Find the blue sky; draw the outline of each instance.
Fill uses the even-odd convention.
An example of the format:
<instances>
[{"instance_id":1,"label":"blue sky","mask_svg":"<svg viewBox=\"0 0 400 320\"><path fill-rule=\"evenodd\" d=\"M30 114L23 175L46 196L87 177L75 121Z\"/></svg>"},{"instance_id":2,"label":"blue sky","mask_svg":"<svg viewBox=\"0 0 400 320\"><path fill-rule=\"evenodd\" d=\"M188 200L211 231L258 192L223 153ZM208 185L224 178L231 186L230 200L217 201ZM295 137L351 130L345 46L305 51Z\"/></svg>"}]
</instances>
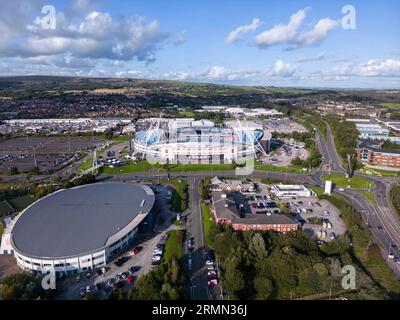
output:
<instances>
[{"instance_id":1,"label":"blue sky","mask_svg":"<svg viewBox=\"0 0 400 320\"><path fill-rule=\"evenodd\" d=\"M400 88L400 0L326 1L265 1L187 1L159 1L59 0L17 0L11 2L1 1L0 6L0 32L3 36L0 40L0 75L39 74L87 76L132 77L154 79L168 79L246 85L266 85L315 87ZM355 29L345 30L342 26L342 7L351 4L355 10ZM47 27L49 16L41 12L43 5L52 5L55 10L55 30Z\"/></svg>"}]
</instances>

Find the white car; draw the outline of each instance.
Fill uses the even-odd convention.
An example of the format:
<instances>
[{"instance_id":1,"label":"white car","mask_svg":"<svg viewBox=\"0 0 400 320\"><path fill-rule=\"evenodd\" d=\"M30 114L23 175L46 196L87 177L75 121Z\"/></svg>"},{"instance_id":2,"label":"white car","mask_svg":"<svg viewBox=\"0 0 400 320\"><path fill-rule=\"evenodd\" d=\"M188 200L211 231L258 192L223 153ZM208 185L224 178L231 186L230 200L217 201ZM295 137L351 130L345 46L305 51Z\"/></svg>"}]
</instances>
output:
<instances>
[{"instance_id":1,"label":"white car","mask_svg":"<svg viewBox=\"0 0 400 320\"><path fill-rule=\"evenodd\" d=\"M153 255L160 255L164 252L161 250L160 250L157 249L153 251Z\"/></svg>"},{"instance_id":2,"label":"white car","mask_svg":"<svg viewBox=\"0 0 400 320\"><path fill-rule=\"evenodd\" d=\"M90 293L91 291L91 289L89 285L87 286L86 287L86 293Z\"/></svg>"},{"instance_id":3,"label":"white car","mask_svg":"<svg viewBox=\"0 0 400 320\"><path fill-rule=\"evenodd\" d=\"M214 270L214 266L212 265L207 265L207 270Z\"/></svg>"},{"instance_id":4,"label":"white car","mask_svg":"<svg viewBox=\"0 0 400 320\"><path fill-rule=\"evenodd\" d=\"M217 275L216 271L212 270L213 271L208 271L208 276L212 276L215 275L216 276Z\"/></svg>"},{"instance_id":5,"label":"white car","mask_svg":"<svg viewBox=\"0 0 400 320\"><path fill-rule=\"evenodd\" d=\"M160 261L161 259L161 255L154 255L152 258L153 261Z\"/></svg>"},{"instance_id":6,"label":"white car","mask_svg":"<svg viewBox=\"0 0 400 320\"><path fill-rule=\"evenodd\" d=\"M206 265L214 265L214 261L208 260L206 261Z\"/></svg>"}]
</instances>

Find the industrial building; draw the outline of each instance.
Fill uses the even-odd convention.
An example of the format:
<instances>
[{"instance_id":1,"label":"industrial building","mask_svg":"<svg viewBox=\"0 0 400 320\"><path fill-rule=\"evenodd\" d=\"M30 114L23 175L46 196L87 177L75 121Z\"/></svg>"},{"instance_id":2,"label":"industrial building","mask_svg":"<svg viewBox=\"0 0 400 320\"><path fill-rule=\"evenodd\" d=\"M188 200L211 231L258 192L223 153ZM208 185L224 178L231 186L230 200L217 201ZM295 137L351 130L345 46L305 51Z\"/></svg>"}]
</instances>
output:
<instances>
[{"instance_id":1,"label":"industrial building","mask_svg":"<svg viewBox=\"0 0 400 320\"><path fill-rule=\"evenodd\" d=\"M81 272L103 266L120 253L131 244L140 226L152 210L155 200L155 196L151 188L146 185L113 182L92 184L61 190L51 194L39 200L28 207L20 214L15 222L11 231L11 244L18 264L22 269L44 273L50 271L68 274Z\"/></svg>"},{"instance_id":2,"label":"industrial building","mask_svg":"<svg viewBox=\"0 0 400 320\"><path fill-rule=\"evenodd\" d=\"M374 121L370 119L346 119L346 121L354 123L356 127L359 132L359 138L362 139L384 139L384 140L388 138L390 130L379 123Z\"/></svg>"},{"instance_id":3,"label":"industrial building","mask_svg":"<svg viewBox=\"0 0 400 320\"><path fill-rule=\"evenodd\" d=\"M279 198L300 197L309 197L315 195L315 193L314 192L303 185L284 185L280 184L278 185L272 185L271 188L271 193L277 197Z\"/></svg>"}]
</instances>

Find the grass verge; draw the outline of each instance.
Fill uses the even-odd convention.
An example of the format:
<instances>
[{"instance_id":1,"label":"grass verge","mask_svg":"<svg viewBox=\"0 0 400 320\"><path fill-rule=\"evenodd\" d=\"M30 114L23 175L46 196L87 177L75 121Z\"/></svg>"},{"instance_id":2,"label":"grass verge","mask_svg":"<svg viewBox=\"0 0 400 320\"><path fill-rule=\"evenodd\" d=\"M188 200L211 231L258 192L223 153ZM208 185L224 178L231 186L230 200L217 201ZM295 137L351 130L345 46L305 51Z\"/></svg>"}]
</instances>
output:
<instances>
[{"instance_id":1,"label":"grass verge","mask_svg":"<svg viewBox=\"0 0 400 320\"><path fill-rule=\"evenodd\" d=\"M170 261L174 257L178 258L179 260L183 253L183 238L184 234L182 230L174 230L169 232L168 233L168 237L165 244L165 248L164 259L166 262Z\"/></svg>"},{"instance_id":2,"label":"grass verge","mask_svg":"<svg viewBox=\"0 0 400 320\"><path fill-rule=\"evenodd\" d=\"M357 176L354 176L348 179L344 174L336 173L332 174L327 174L322 176L322 181L330 180L338 187L342 187L346 188L349 187L353 189L366 189L374 187L374 185L373 181L371 181L365 178Z\"/></svg>"}]
</instances>

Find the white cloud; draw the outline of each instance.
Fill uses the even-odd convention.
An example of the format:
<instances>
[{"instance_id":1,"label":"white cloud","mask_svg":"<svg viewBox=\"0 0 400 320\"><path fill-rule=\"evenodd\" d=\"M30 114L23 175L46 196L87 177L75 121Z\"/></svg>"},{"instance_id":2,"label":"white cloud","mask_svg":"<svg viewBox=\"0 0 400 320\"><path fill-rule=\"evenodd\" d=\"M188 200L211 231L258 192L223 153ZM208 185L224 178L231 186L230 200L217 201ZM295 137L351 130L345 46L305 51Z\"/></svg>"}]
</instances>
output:
<instances>
[{"instance_id":1,"label":"white cloud","mask_svg":"<svg viewBox=\"0 0 400 320\"><path fill-rule=\"evenodd\" d=\"M112 17L110 13L93 10L85 13L81 12L77 13L77 9L91 8L97 1L81 0L71 1L65 9L66 14L61 11L57 11L57 27L54 31L44 28L43 16L38 16L32 20L29 16L40 14L42 0L32 0L33 4L27 5L26 1L15 0L16 5L0 1L0 31L2 35L0 39L0 57L17 57L26 58L30 57L62 55L68 53L77 58L103 59L129 61L134 59L148 63L155 60L156 54L163 42L168 38L169 34L161 31L158 21L141 16L133 18L117 17ZM11 16L16 15L13 19L8 19L6 13ZM29 9L26 13L21 7ZM15 19L20 25L16 24Z\"/></svg>"},{"instance_id":2,"label":"white cloud","mask_svg":"<svg viewBox=\"0 0 400 320\"><path fill-rule=\"evenodd\" d=\"M234 30L229 33L225 40L226 43L231 44L237 41L245 34L249 32L255 31L262 23L261 19L255 18L254 18L250 24L246 24L238 27Z\"/></svg>"},{"instance_id":3,"label":"white cloud","mask_svg":"<svg viewBox=\"0 0 400 320\"><path fill-rule=\"evenodd\" d=\"M296 38L292 47L290 48L294 48L306 46L310 46L318 44L325 39L328 33L335 28L339 26L339 21L333 20L329 18L323 18L318 21L311 30L300 33Z\"/></svg>"},{"instance_id":4,"label":"white cloud","mask_svg":"<svg viewBox=\"0 0 400 320\"><path fill-rule=\"evenodd\" d=\"M364 64L351 65L340 70L344 75L348 75L370 77L400 77L400 60L396 60L388 59L385 60L373 59Z\"/></svg>"},{"instance_id":5,"label":"white cloud","mask_svg":"<svg viewBox=\"0 0 400 320\"><path fill-rule=\"evenodd\" d=\"M306 56L301 56L296 59L296 62L303 63L317 61L321 61L326 59L326 55L325 53L321 53L315 56L311 56L305 57Z\"/></svg>"},{"instance_id":6,"label":"white cloud","mask_svg":"<svg viewBox=\"0 0 400 320\"><path fill-rule=\"evenodd\" d=\"M272 68L267 71L267 75L270 76L285 77L289 77L293 76L296 71L297 68L289 63L286 63L282 60L277 60Z\"/></svg>"},{"instance_id":7,"label":"white cloud","mask_svg":"<svg viewBox=\"0 0 400 320\"><path fill-rule=\"evenodd\" d=\"M267 48L271 46L287 42L293 39L297 33L298 29L302 23L306 15L307 8L300 10L291 16L288 24L286 25L279 24L270 29L263 32L255 37L255 43L258 47L263 48Z\"/></svg>"}]
</instances>

